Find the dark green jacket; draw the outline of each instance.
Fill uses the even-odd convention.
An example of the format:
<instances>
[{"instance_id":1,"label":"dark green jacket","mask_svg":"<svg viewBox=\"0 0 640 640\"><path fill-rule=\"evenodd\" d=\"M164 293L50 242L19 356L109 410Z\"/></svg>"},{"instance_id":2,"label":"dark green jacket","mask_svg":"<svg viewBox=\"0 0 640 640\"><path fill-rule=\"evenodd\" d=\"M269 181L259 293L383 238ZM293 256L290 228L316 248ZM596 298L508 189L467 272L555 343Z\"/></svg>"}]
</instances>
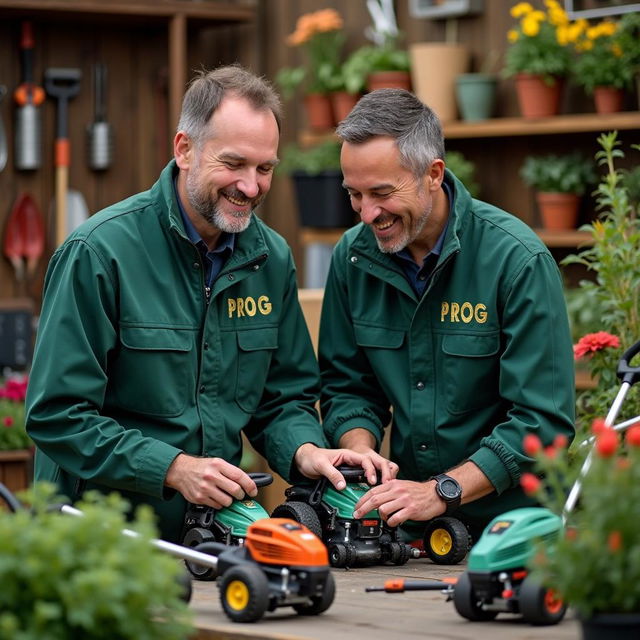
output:
<instances>
[{"instance_id":1,"label":"dark green jacket","mask_svg":"<svg viewBox=\"0 0 640 640\"><path fill-rule=\"evenodd\" d=\"M442 252L427 291L419 301L395 260L379 251L371 230L361 224L346 232L334 252L323 303L319 348L322 383L322 410L326 434L335 444L350 428L365 427L380 441L393 412L390 443L392 459L400 465L400 477L421 482L468 459L476 463L493 484L497 493L461 507L460 516L480 526L495 514L528 503L519 488L520 474L532 464L521 449L525 433L536 433L547 444L559 433L573 438L575 398L573 354L560 273L548 250L526 224L501 210L472 198L464 187L448 170L446 179L455 190L455 201Z\"/></svg>"},{"instance_id":2,"label":"dark green jacket","mask_svg":"<svg viewBox=\"0 0 640 640\"><path fill-rule=\"evenodd\" d=\"M306 441L326 446L314 406L319 393L319 374L310 339L298 301L291 252L283 239L254 217L248 229L237 236L235 249L215 282L207 306L200 255L185 234L172 183L176 168L172 161L151 189L93 215L52 256L45 282L45 293L27 399L27 428L37 445L35 479L56 481L63 493L73 500L87 488L118 489L134 502L150 503L162 517L162 534L175 540L182 525L184 501L162 485L169 465L180 452L219 457L237 465L241 457L241 431L277 472L288 478L295 450Z\"/></svg>"}]
</instances>

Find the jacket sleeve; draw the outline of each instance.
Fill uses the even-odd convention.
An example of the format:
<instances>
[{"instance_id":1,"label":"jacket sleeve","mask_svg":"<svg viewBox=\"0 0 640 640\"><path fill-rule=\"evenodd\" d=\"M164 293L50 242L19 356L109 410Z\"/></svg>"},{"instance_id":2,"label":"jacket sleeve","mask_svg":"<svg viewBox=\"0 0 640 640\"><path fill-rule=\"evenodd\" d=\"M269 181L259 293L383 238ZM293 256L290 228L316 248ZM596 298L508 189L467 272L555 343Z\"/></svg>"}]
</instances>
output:
<instances>
[{"instance_id":1,"label":"jacket sleeve","mask_svg":"<svg viewBox=\"0 0 640 640\"><path fill-rule=\"evenodd\" d=\"M522 447L524 436L528 433L536 433L544 445L551 444L555 436L563 434L571 441L575 434L575 378L572 345L560 273L553 257L546 253L539 253L528 260L507 286L502 321L502 336L504 347L500 363L500 395L509 408L506 421L493 427L491 434L482 439L480 448L469 457L487 476L499 493L518 484L521 473L531 467L533 461L524 454Z\"/></svg>"},{"instance_id":2,"label":"jacket sleeve","mask_svg":"<svg viewBox=\"0 0 640 640\"><path fill-rule=\"evenodd\" d=\"M118 334L116 284L114 275L93 248L80 238L66 243L53 255L46 276L43 302L27 396L27 430L40 450L62 469L79 479L90 480L115 489L128 490L158 497L169 496L163 485L167 469L180 450L153 438L143 437L139 430L125 430L117 421L101 413L108 381L107 375L109 358L116 349Z\"/></svg>"},{"instance_id":3,"label":"jacket sleeve","mask_svg":"<svg viewBox=\"0 0 640 640\"><path fill-rule=\"evenodd\" d=\"M319 375L317 362L307 327L298 299L295 270L290 252L288 251L284 277L286 281L281 302L282 306L278 331L278 346L272 358L265 387L256 413L244 431L254 448L267 459L271 467L288 481L295 472L293 459L297 448L308 442L326 448L328 444L321 428L315 406L319 397Z\"/></svg>"},{"instance_id":4,"label":"jacket sleeve","mask_svg":"<svg viewBox=\"0 0 640 640\"><path fill-rule=\"evenodd\" d=\"M345 273L346 257L346 239L335 248L324 293L321 318L319 342L319 359L322 383L321 406L324 430L333 446L337 446L342 435L351 429L362 428L369 430L374 436L379 447L384 435L384 429L391 419L390 404L373 371L363 350L358 346L350 313Z\"/></svg>"}]
</instances>

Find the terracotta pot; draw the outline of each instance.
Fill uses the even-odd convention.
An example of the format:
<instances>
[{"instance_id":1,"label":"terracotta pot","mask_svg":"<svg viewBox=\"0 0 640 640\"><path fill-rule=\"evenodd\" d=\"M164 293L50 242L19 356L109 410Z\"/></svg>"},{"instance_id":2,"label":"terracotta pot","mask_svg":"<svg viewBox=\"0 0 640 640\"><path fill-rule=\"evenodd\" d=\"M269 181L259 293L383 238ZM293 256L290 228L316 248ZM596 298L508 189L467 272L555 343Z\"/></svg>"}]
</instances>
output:
<instances>
[{"instance_id":1,"label":"terracotta pot","mask_svg":"<svg viewBox=\"0 0 640 640\"><path fill-rule=\"evenodd\" d=\"M469 61L469 49L464 45L449 43L416 43L408 47L411 59L411 72L414 89L418 98L434 110L442 122L456 120L458 113L456 95L456 77L468 71Z\"/></svg>"},{"instance_id":2,"label":"terracotta pot","mask_svg":"<svg viewBox=\"0 0 640 640\"><path fill-rule=\"evenodd\" d=\"M330 99L328 95L324 94L309 94L304 97L304 101L309 127L317 131L326 131L332 129L335 125L333 117L333 113Z\"/></svg>"},{"instance_id":3,"label":"terracotta pot","mask_svg":"<svg viewBox=\"0 0 640 640\"><path fill-rule=\"evenodd\" d=\"M640 613L611 613L609 614L595 614L589 618L580 620L583 640L609 640L614 637L617 640L637 640L640 636Z\"/></svg>"},{"instance_id":4,"label":"terracotta pot","mask_svg":"<svg viewBox=\"0 0 640 640\"><path fill-rule=\"evenodd\" d=\"M521 73L517 75L515 79L517 96L522 116L526 118L539 118L557 115L560 111L560 102L564 83L562 78L556 78L552 85L546 84L542 76Z\"/></svg>"},{"instance_id":5,"label":"terracotta pot","mask_svg":"<svg viewBox=\"0 0 640 640\"><path fill-rule=\"evenodd\" d=\"M576 228L580 201L580 196L573 194L545 192L536 192L536 199L539 209L543 228L551 230L572 230Z\"/></svg>"},{"instance_id":6,"label":"terracotta pot","mask_svg":"<svg viewBox=\"0 0 640 640\"><path fill-rule=\"evenodd\" d=\"M14 450L10 451L0 451L0 482L6 486L10 491L15 492L27 489L31 482L33 454L31 450Z\"/></svg>"},{"instance_id":7,"label":"terracotta pot","mask_svg":"<svg viewBox=\"0 0 640 640\"><path fill-rule=\"evenodd\" d=\"M621 89L605 86L599 86L594 88L594 101L597 113L602 114L616 113L622 111L624 100L624 91Z\"/></svg>"},{"instance_id":8,"label":"terracotta pot","mask_svg":"<svg viewBox=\"0 0 640 640\"><path fill-rule=\"evenodd\" d=\"M367 79L367 90L372 91L383 88L396 88L400 89L411 90L411 77L409 71L378 71L376 72L370 73Z\"/></svg>"},{"instance_id":9,"label":"terracotta pot","mask_svg":"<svg viewBox=\"0 0 640 640\"><path fill-rule=\"evenodd\" d=\"M330 96L335 123L339 123L346 118L361 96L361 94L351 94L345 91L340 91L336 92L332 92Z\"/></svg>"}]
</instances>

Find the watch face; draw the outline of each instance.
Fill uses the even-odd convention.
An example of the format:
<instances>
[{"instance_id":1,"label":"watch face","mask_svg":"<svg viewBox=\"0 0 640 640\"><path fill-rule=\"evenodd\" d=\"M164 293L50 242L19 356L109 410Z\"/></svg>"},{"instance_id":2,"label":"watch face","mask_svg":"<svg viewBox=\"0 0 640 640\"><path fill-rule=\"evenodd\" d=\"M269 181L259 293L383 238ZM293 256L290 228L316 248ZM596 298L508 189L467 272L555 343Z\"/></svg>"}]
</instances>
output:
<instances>
[{"instance_id":1,"label":"watch face","mask_svg":"<svg viewBox=\"0 0 640 640\"><path fill-rule=\"evenodd\" d=\"M440 489L442 493L443 497L453 499L459 496L459 489L457 483L451 479L445 478L440 483Z\"/></svg>"}]
</instances>

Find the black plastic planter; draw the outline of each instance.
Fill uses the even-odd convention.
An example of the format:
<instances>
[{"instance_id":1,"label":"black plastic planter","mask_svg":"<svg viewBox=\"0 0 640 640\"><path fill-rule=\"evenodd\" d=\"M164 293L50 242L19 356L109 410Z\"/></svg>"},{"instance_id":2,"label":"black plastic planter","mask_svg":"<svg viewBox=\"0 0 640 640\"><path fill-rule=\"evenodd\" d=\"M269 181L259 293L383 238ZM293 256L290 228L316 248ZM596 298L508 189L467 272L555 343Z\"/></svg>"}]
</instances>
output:
<instances>
[{"instance_id":1,"label":"black plastic planter","mask_svg":"<svg viewBox=\"0 0 640 640\"><path fill-rule=\"evenodd\" d=\"M326 171L313 175L301 172L292 173L301 225L307 227L343 228L352 226L355 214L351 207L348 195L342 186L342 173L338 170Z\"/></svg>"}]
</instances>

